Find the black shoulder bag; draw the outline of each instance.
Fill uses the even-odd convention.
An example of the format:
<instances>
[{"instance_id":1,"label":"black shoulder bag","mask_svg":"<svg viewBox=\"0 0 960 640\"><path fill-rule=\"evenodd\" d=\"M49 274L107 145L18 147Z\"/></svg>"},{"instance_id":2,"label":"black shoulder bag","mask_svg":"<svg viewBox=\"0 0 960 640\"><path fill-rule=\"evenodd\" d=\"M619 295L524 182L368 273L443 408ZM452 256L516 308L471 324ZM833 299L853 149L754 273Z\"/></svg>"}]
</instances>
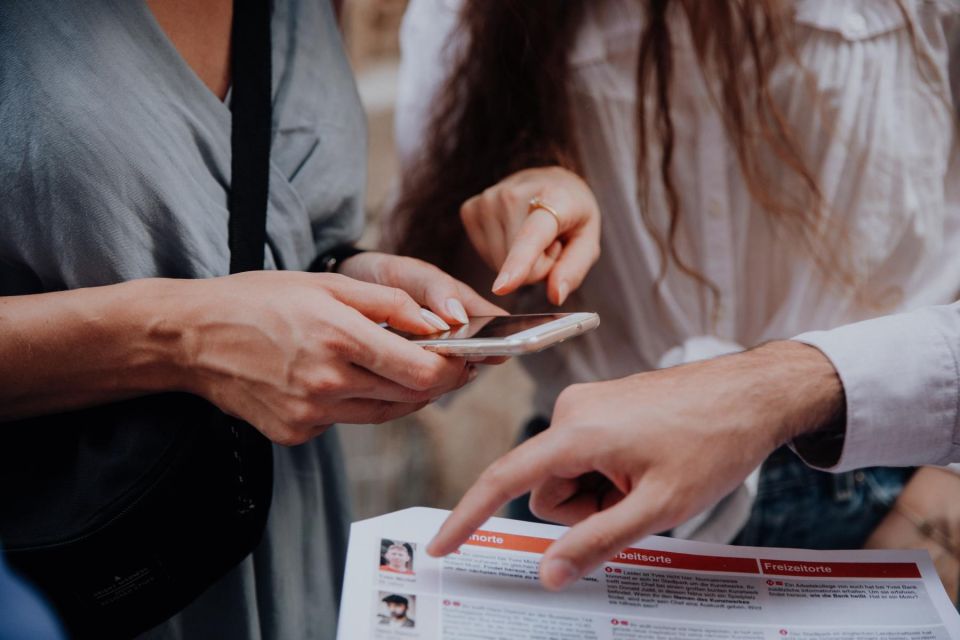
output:
<instances>
[{"instance_id":1,"label":"black shoulder bag","mask_svg":"<svg viewBox=\"0 0 960 640\"><path fill-rule=\"evenodd\" d=\"M158 624L180 611L253 550L262 536L272 497L272 445L252 427L229 417L200 398L184 394L164 394L84 410L4 424L0 452L0 542L11 565L38 586L53 603L73 638L129 638ZM229 233L232 272L263 269L271 128L271 79L270 4L267 0L235 1L232 43L232 168Z\"/></svg>"}]
</instances>

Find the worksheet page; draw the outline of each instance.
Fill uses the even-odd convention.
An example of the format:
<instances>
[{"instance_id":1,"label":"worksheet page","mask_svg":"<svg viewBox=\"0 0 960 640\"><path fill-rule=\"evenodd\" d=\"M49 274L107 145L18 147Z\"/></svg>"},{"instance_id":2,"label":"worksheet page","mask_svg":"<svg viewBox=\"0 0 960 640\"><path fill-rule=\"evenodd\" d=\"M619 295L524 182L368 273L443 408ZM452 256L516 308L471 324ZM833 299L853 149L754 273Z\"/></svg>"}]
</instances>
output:
<instances>
[{"instance_id":1,"label":"worksheet page","mask_svg":"<svg viewBox=\"0 0 960 640\"><path fill-rule=\"evenodd\" d=\"M434 509L413 508L352 524L339 626L338 640L388 639L457 640L781 640L785 638L845 640L960 640L960 618L945 592L926 551L817 551L724 546L652 536L639 541L560 594L543 590L538 581L538 564L543 552L566 528L492 518L456 553L442 559L430 558L424 549L449 512Z\"/></svg>"}]
</instances>

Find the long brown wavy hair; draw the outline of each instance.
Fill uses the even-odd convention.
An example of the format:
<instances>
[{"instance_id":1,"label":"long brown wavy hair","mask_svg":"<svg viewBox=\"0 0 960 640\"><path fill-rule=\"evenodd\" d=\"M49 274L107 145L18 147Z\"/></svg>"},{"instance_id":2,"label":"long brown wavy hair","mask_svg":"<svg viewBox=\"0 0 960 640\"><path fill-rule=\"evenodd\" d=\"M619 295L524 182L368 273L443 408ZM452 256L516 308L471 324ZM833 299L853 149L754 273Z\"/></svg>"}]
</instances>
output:
<instances>
[{"instance_id":1,"label":"long brown wavy hair","mask_svg":"<svg viewBox=\"0 0 960 640\"><path fill-rule=\"evenodd\" d=\"M465 0L459 26L467 41L436 101L424 149L404 174L389 233L398 252L419 257L462 277L476 258L459 220L460 204L517 170L536 166L559 165L577 171L578 161L567 81L569 52L581 23L586 3L603 0ZM717 296L716 286L681 257L675 243L682 211L673 176L674 131L670 87L673 80L674 32L684 21L674 19L674 11L683 16L704 74L718 90L714 97L751 197L772 217L784 222L806 240L823 236L824 200L794 134L770 91L771 71L778 62L790 56L804 74L789 37L792 3L781 0L635 0L646 4L646 22L638 48L637 85L638 197L646 223L660 246L661 280L670 261ZM661 180L670 217L657 228L648 207L651 179Z\"/></svg>"}]
</instances>

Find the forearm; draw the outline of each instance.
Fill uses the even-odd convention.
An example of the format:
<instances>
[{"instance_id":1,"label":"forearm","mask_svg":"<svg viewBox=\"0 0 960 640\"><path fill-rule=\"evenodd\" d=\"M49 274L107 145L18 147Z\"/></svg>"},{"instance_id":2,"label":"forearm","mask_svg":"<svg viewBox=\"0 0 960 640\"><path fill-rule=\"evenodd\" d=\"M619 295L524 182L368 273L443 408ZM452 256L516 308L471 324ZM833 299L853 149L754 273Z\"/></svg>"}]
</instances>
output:
<instances>
[{"instance_id":1,"label":"forearm","mask_svg":"<svg viewBox=\"0 0 960 640\"><path fill-rule=\"evenodd\" d=\"M2 421L85 407L178 388L183 382L177 370L182 346L181 331L170 317L177 306L169 303L185 283L173 280L149 279L115 285L44 294L0 298L0 417Z\"/></svg>"}]
</instances>

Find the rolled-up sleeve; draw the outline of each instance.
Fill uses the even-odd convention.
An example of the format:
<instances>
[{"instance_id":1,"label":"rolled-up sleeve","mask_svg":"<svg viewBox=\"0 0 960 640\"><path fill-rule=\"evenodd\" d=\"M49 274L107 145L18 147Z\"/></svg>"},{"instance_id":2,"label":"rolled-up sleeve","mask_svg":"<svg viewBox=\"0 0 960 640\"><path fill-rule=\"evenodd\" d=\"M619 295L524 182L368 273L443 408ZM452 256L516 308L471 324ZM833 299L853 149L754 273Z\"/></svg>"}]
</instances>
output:
<instances>
[{"instance_id":1,"label":"rolled-up sleeve","mask_svg":"<svg viewBox=\"0 0 960 640\"><path fill-rule=\"evenodd\" d=\"M925 464L944 464L960 461L960 437L958 419L960 415L960 302L862 322L827 331L805 333L793 339L819 349L833 364L842 382L846 398L846 430L843 438L832 438L839 449L832 458L837 461L829 470L841 471L870 466L911 466ZM797 450L803 457L810 440Z\"/></svg>"}]
</instances>

